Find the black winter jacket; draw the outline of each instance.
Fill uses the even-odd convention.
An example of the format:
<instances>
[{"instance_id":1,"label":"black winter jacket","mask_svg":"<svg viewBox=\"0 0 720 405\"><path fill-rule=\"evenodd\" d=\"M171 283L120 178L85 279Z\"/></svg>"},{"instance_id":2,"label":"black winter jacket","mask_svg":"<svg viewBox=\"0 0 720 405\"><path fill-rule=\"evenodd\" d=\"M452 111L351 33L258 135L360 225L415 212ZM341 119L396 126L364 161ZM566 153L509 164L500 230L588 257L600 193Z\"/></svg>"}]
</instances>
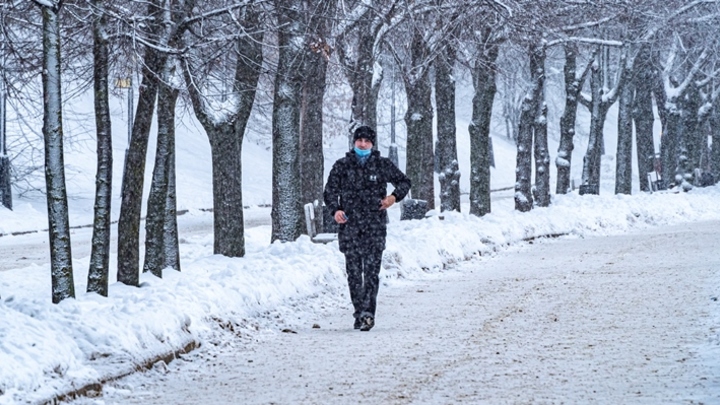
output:
<instances>
[{"instance_id":1,"label":"black winter jacket","mask_svg":"<svg viewBox=\"0 0 720 405\"><path fill-rule=\"evenodd\" d=\"M343 210L349 218L345 224L340 224L338 238L340 250L345 253L362 253L365 247L374 247L381 250L385 248L386 226L388 219L386 210L380 210L381 200L387 196L387 183L391 183L394 187L393 195L398 203L406 196L410 189L411 183L408 177L387 158L380 156L379 151L373 150L365 164L360 164L354 151L347 152L346 156L336 161L331 170L324 191L324 201L333 217L337 210Z\"/></svg>"}]
</instances>

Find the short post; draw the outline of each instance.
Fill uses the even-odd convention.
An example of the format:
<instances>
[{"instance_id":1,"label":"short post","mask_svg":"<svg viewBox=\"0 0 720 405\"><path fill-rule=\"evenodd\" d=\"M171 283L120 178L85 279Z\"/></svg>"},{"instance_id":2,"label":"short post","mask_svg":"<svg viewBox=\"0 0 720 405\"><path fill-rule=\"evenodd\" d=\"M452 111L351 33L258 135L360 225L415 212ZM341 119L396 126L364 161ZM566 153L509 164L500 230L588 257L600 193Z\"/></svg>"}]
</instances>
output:
<instances>
[{"instance_id":1,"label":"short post","mask_svg":"<svg viewBox=\"0 0 720 405\"><path fill-rule=\"evenodd\" d=\"M132 79L132 75L130 74L126 77L116 79L116 88L124 89L128 89L128 111L127 113L128 129L127 146L126 146L124 162L124 170L126 170L130 144L131 144L133 122L134 112L134 99Z\"/></svg>"}]
</instances>

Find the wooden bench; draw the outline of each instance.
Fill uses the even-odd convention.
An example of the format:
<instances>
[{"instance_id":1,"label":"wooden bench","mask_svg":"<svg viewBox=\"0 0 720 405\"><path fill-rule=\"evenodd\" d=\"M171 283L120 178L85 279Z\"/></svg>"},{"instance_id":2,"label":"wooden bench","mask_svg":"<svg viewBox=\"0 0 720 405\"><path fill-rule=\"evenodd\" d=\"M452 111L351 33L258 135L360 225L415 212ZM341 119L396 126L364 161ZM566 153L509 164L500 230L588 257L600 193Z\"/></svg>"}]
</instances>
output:
<instances>
[{"instance_id":1,"label":"wooden bench","mask_svg":"<svg viewBox=\"0 0 720 405\"><path fill-rule=\"evenodd\" d=\"M326 244L337 240L338 236L337 233L317 233L316 223L315 218L315 207L313 203L308 203L304 205L304 210L307 229L308 234L314 243L322 243Z\"/></svg>"}]
</instances>

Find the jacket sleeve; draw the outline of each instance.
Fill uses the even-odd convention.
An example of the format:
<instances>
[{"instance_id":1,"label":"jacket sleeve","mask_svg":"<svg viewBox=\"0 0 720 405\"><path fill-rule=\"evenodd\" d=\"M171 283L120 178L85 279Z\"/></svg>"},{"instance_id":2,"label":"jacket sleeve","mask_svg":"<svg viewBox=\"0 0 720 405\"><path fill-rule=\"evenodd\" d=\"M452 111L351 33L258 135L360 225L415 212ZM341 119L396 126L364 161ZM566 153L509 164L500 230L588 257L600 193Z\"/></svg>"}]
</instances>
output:
<instances>
[{"instance_id":1,"label":"jacket sleeve","mask_svg":"<svg viewBox=\"0 0 720 405\"><path fill-rule=\"evenodd\" d=\"M333 166L329 174L324 190L323 196L324 202L330 213L334 216L335 212L341 209L340 202L340 169L337 161Z\"/></svg>"},{"instance_id":2,"label":"jacket sleeve","mask_svg":"<svg viewBox=\"0 0 720 405\"><path fill-rule=\"evenodd\" d=\"M387 159L385 164L388 177L390 183L394 186L394 190L391 194L395 196L397 202L403 200L410 190L411 186L411 182L409 178L398 168L388 159Z\"/></svg>"}]
</instances>

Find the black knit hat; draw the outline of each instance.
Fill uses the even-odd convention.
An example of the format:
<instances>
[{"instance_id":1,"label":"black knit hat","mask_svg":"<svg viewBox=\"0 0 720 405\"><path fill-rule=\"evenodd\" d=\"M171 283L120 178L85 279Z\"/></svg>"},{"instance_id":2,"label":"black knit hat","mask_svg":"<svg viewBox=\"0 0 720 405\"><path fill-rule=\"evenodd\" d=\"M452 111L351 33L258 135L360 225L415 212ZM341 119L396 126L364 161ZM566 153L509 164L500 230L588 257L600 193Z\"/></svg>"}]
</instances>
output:
<instances>
[{"instance_id":1,"label":"black knit hat","mask_svg":"<svg viewBox=\"0 0 720 405\"><path fill-rule=\"evenodd\" d=\"M367 139L369 141L374 145L376 145L376 135L375 131L368 126L359 126L355 131L353 137L353 142L361 138Z\"/></svg>"}]
</instances>

